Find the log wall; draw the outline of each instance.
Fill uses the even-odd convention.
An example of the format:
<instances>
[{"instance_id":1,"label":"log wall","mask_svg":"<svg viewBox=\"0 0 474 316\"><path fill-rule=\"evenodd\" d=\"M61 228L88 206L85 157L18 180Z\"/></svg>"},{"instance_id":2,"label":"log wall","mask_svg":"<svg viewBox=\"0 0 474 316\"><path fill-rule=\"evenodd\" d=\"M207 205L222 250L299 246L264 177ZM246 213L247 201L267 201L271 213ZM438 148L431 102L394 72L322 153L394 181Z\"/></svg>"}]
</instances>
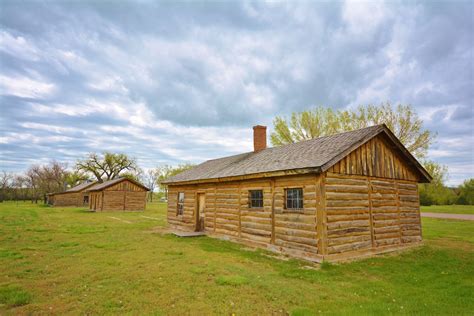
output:
<instances>
[{"instance_id":1,"label":"log wall","mask_svg":"<svg viewBox=\"0 0 474 316\"><path fill-rule=\"evenodd\" d=\"M54 194L52 200L53 207L54 206L70 206L79 207L84 206L83 202L84 196L84 192L71 192L67 193L62 193Z\"/></svg>"},{"instance_id":2,"label":"log wall","mask_svg":"<svg viewBox=\"0 0 474 316\"><path fill-rule=\"evenodd\" d=\"M316 229L317 196L316 191L316 182L320 175L311 175L282 177L273 179L239 181L215 184L201 184L177 186L169 185L168 190L168 222L174 228L188 230L195 230L196 224L197 193L204 193L206 198L204 214L204 230L210 234L229 237L250 244L260 246L269 246L289 253L296 252L306 255L318 255L318 241ZM285 210L285 188L303 188L303 210ZM249 190L263 190L263 208L250 208L249 203ZM183 215L177 215L177 198L179 192L183 192L185 196Z\"/></svg>"},{"instance_id":3,"label":"log wall","mask_svg":"<svg viewBox=\"0 0 474 316\"><path fill-rule=\"evenodd\" d=\"M102 189L104 190L90 192L89 201L89 209L96 211L144 211L146 204L146 197L147 191L141 187L134 184L134 183L127 181L123 181L112 186Z\"/></svg>"},{"instance_id":4,"label":"log wall","mask_svg":"<svg viewBox=\"0 0 474 316\"><path fill-rule=\"evenodd\" d=\"M328 247L326 252L330 255L353 251L371 250L390 247L397 247L412 243L421 241L421 227L417 183L412 181L337 174L333 173L327 173L326 180L326 202Z\"/></svg>"}]
</instances>

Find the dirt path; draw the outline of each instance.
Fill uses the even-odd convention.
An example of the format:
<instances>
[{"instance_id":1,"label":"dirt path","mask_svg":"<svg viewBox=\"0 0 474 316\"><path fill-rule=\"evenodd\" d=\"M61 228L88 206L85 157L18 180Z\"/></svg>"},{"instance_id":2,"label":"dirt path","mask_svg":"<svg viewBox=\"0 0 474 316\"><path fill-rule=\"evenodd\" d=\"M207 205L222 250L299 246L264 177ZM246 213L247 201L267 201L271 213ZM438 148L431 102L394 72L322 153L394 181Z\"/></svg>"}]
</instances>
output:
<instances>
[{"instance_id":1,"label":"dirt path","mask_svg":"<svg viewBox=\"0 0 474 316\"><path fill-rule=\"evenodd\" d=\"M466 214L459 214L439 213L435 213L425 212L421 212L421 216L424 217L436 218L449 219L469 220L474 221L474 215Z\"/></svg>"}]
</instances>

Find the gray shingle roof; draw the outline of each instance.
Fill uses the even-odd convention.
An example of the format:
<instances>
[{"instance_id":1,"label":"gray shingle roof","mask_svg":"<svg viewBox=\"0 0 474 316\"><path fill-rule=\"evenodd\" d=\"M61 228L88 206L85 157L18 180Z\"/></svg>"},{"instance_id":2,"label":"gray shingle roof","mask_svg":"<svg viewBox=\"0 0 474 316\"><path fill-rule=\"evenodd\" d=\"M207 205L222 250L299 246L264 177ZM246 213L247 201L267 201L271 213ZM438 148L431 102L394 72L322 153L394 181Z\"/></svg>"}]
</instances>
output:
<instances>
[{"instance_id":1,"label":"gray shingle roof","mask_svg":"<svg viewBox=\"0 0 474 316\"><path fill-rule=\"evenodd\" d=\"M81 184L80 184L65 191L66 192L80 192L89 187L95 184L95 182L85 182Z\"/></svg>"},{"instance_id":2,"label":"gray shingle roof","mask_svg":"<svg viewBox=\"0 0 474 316\"><path fill-rule=\"evenodd\" d=\"M390 138L395 137L385 125L377 125L352 131L314 139L277 147L268 148L258 152L250 152L228 157L211 160L202 163L191 169L170 178L163 183L168 184L191 181L223 178L261 173L299 169L316 168L323 172L360 145L382 132L386 132ZM421 167L406 149L404 149L413 160ZM395 138L398 146L404 146Z\"/></svg>"},{"instance_id":3,"label":"gray shingle roof","mask_svg":"<svg viewBox=\"0 0 474 316\"><path fill-rule=\"evenodd\" d=\"M120 178L116 178L111 180L105 181L101 183L98 183L86 190L89 191L96 191L101 190L120 182L126 180L128 180L137 185L149 191L149 189L140 183L136 181L129 179L121 177Z\"/></svg>"}]
</instances>

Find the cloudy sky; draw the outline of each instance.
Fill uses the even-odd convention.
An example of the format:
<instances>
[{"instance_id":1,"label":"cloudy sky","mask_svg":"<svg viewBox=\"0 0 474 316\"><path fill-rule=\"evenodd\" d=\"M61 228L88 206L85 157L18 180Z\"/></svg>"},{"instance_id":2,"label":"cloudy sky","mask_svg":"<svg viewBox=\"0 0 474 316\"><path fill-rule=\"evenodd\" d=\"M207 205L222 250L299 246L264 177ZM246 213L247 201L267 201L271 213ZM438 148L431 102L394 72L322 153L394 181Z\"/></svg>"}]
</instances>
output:
<instances>
[{"instance_id":1,"label":"cloudy sky","mask_svg":"<svg viewBox=\"0 0 474 316\"><path fill-rule=\"evenodd\" d=\"M29 164L46 162L52 159L72 163L89 152L106 150L129 153L145 168L167 163L196 162L252 150L252 125L260 124L271 126L273 117L321 105L342 108L385 102L412 104L425 123L425 127L439 135L428 157L449 167L449 184L457 184L474 175L474 132L473 128L474 88L474 22L472 2L313 2L200 2L98 1L82 2L2 1L0 5L0 170L23 171Z\"/></svg>"}]
</instances>

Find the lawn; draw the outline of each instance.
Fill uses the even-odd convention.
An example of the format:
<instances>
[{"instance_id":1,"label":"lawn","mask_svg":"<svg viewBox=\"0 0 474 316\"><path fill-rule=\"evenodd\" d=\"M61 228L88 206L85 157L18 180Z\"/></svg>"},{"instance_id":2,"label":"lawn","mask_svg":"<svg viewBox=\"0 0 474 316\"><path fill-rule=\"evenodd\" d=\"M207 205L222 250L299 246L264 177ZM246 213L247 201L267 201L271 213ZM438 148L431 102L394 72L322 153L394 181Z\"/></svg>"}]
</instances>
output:
<instances>
[{"instance_id":1,"label":"lawn","mask_svg":"<svg viewBox=\"0 0 474 316\"><path fill-rule=\"evenodd\" d=\"M198 315L253 315L373 314L444 314L471 315L474 310L474 222L431 219L423 219L425 246L399 254L393 254L340 265L326 264L320 266L297 260L281 260L264 251L255 251L233 243L205 237L182 239L161 232L166 225L164 204L153 204L143 213L91 213L75 208L53 208L23 203L0 203L0 314L29 314L33 313L74 314L114 314L121 313L167 315L193 314Z\"/></svg>"},{"instance_id":2,"label":"lawn","mask_svg":"<svg viewBox=\"0 0 474 316\"><path fill-rule=\"evenodd\" d=\"M421 211L423 212L442 213L463 214L470 214L474 215L474 205L432 205L430 206L421 206Z\"/></svg>"}]
</instances>

